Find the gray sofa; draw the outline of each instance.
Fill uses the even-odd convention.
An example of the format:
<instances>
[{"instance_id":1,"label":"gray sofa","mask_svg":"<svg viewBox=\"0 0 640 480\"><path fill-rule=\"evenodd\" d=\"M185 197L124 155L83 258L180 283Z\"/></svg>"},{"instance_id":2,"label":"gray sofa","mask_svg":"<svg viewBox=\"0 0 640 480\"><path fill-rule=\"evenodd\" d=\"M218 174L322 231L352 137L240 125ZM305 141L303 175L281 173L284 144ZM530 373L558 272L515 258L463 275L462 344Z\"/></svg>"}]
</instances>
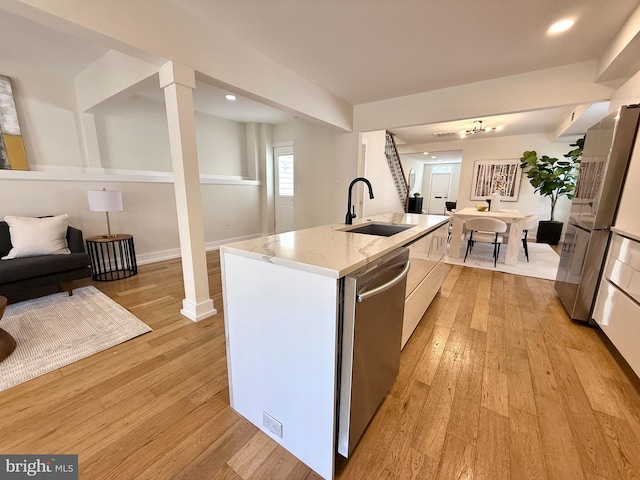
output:
<instances>
[{"instance_id":1,"label":"gray sofa","mask_svg":"<svg viewBox=\"0 0 640 480\"><path fill-rule=\"evenodd\" d=\"M85 250L82 232L76 228L68 226L66 238L71 254L47 255L0 260L0 295L7 297L9 303L20 301L65 290L72 294L72 282L79 279L90 278L92 274L89 257ZM0 257L7 255L12 247L9 227L6 222L0 220Z\"/></svg>"}]
</instances>

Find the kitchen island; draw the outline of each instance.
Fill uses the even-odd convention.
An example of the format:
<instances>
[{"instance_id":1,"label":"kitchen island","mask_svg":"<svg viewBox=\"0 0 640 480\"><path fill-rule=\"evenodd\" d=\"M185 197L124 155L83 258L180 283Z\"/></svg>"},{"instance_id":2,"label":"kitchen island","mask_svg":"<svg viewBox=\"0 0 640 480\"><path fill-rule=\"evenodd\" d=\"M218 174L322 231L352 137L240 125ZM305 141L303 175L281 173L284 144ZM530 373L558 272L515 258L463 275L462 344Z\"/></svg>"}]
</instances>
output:
<instances>
[{"instance_id":1,"label":"kitchen island","mask_svg":"<svg viewBox=\"0 0 640 480\"><path fill-rule=\"evenodd\" d=\"M406 342L444 279L443 257L446 246L448 217L399 213L365 218L353 225L333 224L249 240L221 247L221 258L230 396L231 406L324 478L333 478L336 448L337 396L340 374L338 366L341 336L341 279L393 252L405 247L409 249L412 264L409 274L405 304L405 321L402 344ZM386 237L344 231L369 223L404 225L407 229Z\"/></svg>"}]
</instances>

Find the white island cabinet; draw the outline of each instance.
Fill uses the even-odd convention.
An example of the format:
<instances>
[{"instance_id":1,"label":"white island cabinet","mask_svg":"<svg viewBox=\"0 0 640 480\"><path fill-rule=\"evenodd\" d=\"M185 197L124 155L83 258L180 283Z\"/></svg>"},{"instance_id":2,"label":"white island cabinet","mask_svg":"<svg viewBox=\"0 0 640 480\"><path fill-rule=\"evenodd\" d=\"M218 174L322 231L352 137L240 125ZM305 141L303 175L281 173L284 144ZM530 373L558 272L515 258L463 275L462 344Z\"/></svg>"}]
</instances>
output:
<instances>
[{"instance_id":1,"label":"white island cabinet","mask_svg":"<svg viewBox=\"0 0 640 480\"><path fill-rule=\"evenodd\" d=\"M436 279L441 278L442 256L438 251L444 249L442 236L448 217L410 214L388 214L365 219L357 223L378 222L409 225L408 229L387 238L344 231L345 225L335 224L264 237L221 247L221 258L227 355L231 406L326 480L333 478L336 450L338 355L340 336L341 279L373 261L404 246L413 246L416 268L408 274L412 279L412 292L437 290ZM423 305L413 306L412 331L433 296L423 298Z\"/></svg>"},{"instance_id":2,"label":"white island cabinet","mask_svg":"<svg viewBox=\"0 0 640 480\"><path fill-rule=\"evenodd\" d=\"M448 223L430 232L409 245L409 253L411 266L407 280L402 336L402 347L403 349L433 299L439 290L444 280L447 270L443 261L446 251L448 232Z\"/></svg>"}]
</instances>

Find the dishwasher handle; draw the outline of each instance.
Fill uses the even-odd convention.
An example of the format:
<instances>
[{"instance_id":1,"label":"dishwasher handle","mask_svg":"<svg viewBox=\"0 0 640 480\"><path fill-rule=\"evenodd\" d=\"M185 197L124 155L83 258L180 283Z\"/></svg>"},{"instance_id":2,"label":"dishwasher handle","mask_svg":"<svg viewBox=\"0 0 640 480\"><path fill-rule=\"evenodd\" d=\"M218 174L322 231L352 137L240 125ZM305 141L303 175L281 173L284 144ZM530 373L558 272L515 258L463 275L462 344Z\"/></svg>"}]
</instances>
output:
<instances>
[{"instance_id":1,"label":"dishwasher handle","mask_svg":"<svg viewBox=\"0 0 640 480\"><path fill-rule=\"evenodd\" d=\"M369 298L387 290L387 289L391 288L403 280L407 275L410 268L410 262L408 259L406 263L400 274L388 282L373 289L356 294L356 301L360 303Z\"/></svg>"}]
</instances>

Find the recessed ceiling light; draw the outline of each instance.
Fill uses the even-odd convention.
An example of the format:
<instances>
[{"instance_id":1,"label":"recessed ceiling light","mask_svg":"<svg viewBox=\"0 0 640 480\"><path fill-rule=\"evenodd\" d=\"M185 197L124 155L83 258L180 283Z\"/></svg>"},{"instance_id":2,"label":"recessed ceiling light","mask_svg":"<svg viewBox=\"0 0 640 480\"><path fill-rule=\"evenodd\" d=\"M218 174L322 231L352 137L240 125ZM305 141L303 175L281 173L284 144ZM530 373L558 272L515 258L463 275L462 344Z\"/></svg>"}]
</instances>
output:
<instances>
[{"instance_id":1,"label":"recessed ceiling light","mask_svg":"<svg viewBox=\"0 0 640 480\"><path fill-rule=\"evenodd\" d=\"M430 158L434 159L438 158L434 155Z\"/></svg>"},{"instance_id":2,"label":"recessed ceiling light","mask_svg":"<svg viewBox=\"0 0 640 480\"><path fill-rule=\"evenodd\" d=\"M549 27L548 32L550 34L557 34L565 31L572 27L574 24L574 20L570 19L565 19L555 23Z\"/></svg>"},{"instance_id":3,"label":"recessed ceiling light","mask_svg":"<svg viewBox=\"0 0 640 480\"><path fill-rule=\"evenodd\" d=\"M497 131L501 131L503 128L503 126L501 125L497 125L499 126L495 127L496 132Z\"/></svg>"},{"instance_id":4,"label":"recessed ceiling light","mask_svg":"<svg viewBox=\"0 0 640 480\"><path fill-rule=\"evenodd\" d=\"M422 155L427 155L430 153L426 151L422 153L424 154Z\"/></svg>"},{"instance_id":5,"label":"recessed ceiling light","mask_svg":"<svg viewBox=\"0 0 640 480\"><path fill-rule=\"evenodd\" d=\"M232 94L228 94L224 97L228 100L230 101L234 101L238 98L234 95Z\"/></svg>"}]
</instances>

